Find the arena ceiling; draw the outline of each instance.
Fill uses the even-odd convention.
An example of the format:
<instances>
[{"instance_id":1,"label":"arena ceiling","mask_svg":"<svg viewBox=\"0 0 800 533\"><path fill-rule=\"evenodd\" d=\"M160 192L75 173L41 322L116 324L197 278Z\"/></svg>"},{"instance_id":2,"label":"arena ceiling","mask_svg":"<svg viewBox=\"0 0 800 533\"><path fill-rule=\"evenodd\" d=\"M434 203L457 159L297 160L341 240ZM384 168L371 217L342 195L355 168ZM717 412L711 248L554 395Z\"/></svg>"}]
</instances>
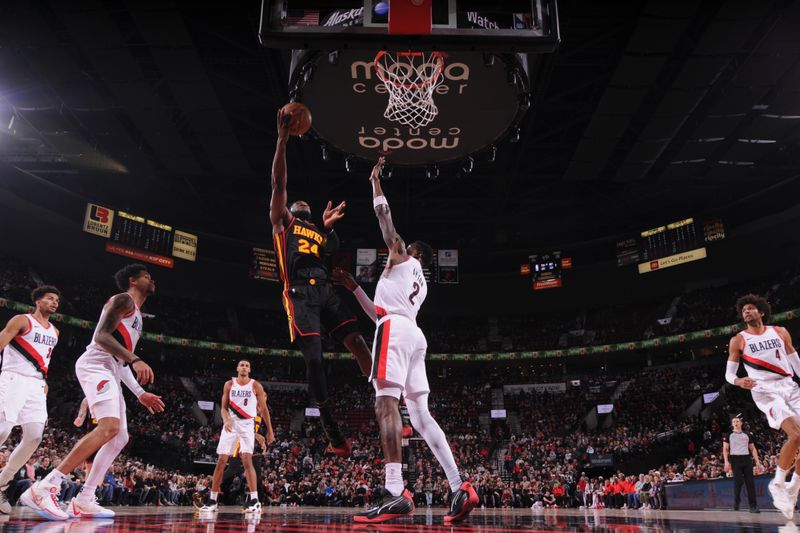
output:
<instances>
[{"instance_id":1,"label":"arena ceiling","mask_svg":"<svg viewBox=\"0 0 800 533\"><path fill-rule=\"evenodd\" d=\"M607 2L561 1L562 45L536 96L518 143L502 146L494 163L479 161L471 175L459 177L445 172L434 182L421 172L401 171L386 185L402 232L424 236L438 246L528 249L615 236L690 215L722 214L727 223L780 210L794 203L800 169L800 2L782 1ZM0 30L0 158L4 174L14 167L53 185L53 190L146 215L184 228L249 241L262 241L269 236L266 214L269 169L275 140L274 111L288 100L289 52L258 47L259 0L211 4L157 0L8 1L4 2ZM353 245L377 239L366 177L368 165L348 175L339 156L325 163L315 142L292 141L289 164L290 196L308 199L317 209L326 198L349 201L344 234Z\"/></svg>"}]
</instances>

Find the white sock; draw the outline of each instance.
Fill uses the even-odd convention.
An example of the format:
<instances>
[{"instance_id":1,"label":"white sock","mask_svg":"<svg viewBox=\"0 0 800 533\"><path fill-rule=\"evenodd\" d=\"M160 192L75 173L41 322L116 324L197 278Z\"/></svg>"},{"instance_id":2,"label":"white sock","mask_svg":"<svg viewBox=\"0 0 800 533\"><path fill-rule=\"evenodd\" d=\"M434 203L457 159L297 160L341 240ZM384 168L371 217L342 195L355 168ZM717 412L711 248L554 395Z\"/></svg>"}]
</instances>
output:
<instances>
[{"instance_id":1,"label":"white sock","mask_svg":"<svg viewBox=\"0 0 800 533\"><path fill-rule=\"evenodd\" d=\"M793 486L797 486L800 482L800 474L799 476L796 468L789 484Z\"/></svg>"},{"instance_id":2,"label":"white sock","mask_svg":"<svg viewBox=\"0 0 800 533\"><path fill-rule=\"evenodd\" d=\"M252 492L249 492L249 498L254 500L258 501L258 492L256 491Z\"/></svg>"},{"instance_id":3,"label":"white sock","mask_svg":"<svg viewBox=\"0 0 800 533\"><path fill-rule=\"evenodd\" d=\"M461 487L462 483L462 479L460 475L457 467L445 469L445 473L447 477L450 488L452 493L456 493Z\"/></svg>"},{"instance_id":4,"label":"white sock","mask_svg":"<svg viewBox=\"0 0 800 533\"><path fill-rule=\"evenodd\" d=\"M47 484L51 484L53 485L60 486L62 482L67 476L67 475L61 472L55 467L42 481Z\"/></svg>"},{"instance_id":5,"label":"white sock","mask_svg":"<svg viewBox=\"0 0 800 533\"><path fill-rule=\"evenodd\" d=\"M210 499L215 502L216 502L218 498L219 493L220 492L210 491Z\"/></svg>"},{"instance_id":6,"label":"white sock","mask_svg":"<svg viewBox=\"0 0 800 533\"><path fill-rule=\"evenodd\" d=\"M782 486L784 485L785 481L788 471L787 469L784 469L779 466L776 469L775 478L775 482Z\"/></svg>"},{"instance_id":7,"label":"white sock","mask_svg":"<svg viewBox=\"0 0 800 533\"><path fill-rule=\"evenodd\" d=\"M85 483L82 487L80 492L77 497L78 501L83 502L89 502L93 500L95 493L97 487L86 484Z\"/></svg>"},{"instance_id":8,"label":"white sock","mask_svg":"<svg viewBox=\"0 0 800 533\"><path fill-rule=\"evenodd\" d=\"M402 494L403 490L402 466L401 463L385 463L385 489L394 496L398 496Z\"/></svg>"}]
</instances>

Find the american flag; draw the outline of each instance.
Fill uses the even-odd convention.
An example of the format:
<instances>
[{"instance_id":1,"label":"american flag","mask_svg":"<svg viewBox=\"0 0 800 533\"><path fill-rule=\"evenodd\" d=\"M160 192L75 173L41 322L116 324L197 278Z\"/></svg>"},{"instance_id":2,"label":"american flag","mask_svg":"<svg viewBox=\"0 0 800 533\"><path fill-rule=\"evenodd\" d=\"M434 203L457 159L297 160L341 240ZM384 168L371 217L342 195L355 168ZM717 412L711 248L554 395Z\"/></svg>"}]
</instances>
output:
<instances>
[{"instance_id":1,"label":"american flag","mask_svg":"<svg viewBox=\"0 0 800 533\"><path fill-rule=\"evenodd\" d=\"M319 26L320 13L319 10L308 10L297 9L287 11L287 25L294 26Z\"/></svg>"}]
</instances>

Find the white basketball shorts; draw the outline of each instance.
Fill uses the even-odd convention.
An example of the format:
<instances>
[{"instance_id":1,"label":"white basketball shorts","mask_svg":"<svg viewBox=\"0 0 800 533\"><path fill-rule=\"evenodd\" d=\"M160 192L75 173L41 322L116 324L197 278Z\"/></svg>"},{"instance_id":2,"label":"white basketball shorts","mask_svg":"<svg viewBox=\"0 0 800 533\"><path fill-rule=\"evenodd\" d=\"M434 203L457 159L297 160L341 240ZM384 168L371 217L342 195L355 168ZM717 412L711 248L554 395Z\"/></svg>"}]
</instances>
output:
<instances>
[{"instance_id":1,"label":"white basketball shorts","mask_svg":"<svg viewBox=\"0 0 800 533\"><path fill-rule=\"evenodd\" d=\"M21 425L29 423L40 423L45 424L47 420L47 409L45 387L45 383L43 379L24 375L9 371L5 371L0 374L0 422L9 422L15 425Z\"/></svg>"},{"instance_id":2,"label":"white basketball shorts","mask_svg":"<svg viewBox=\"0 0 800 533\"><path fill-rule=\"evenodd\" d=\"M91 412L94 418L98 420L108 417L120 419L121 426L127 427L126 416L126 407L118 374L120 369L119 364L109 355L87 351L76 361L75 372L88 403Z\"/></svg>"},{"instance_id":3,"label":"white basketball shorts","mask_svg":"<svg viewBox=\"0 0 800 533\"><path fill-rule=\"evenodd\" d=\"M420 328L411 320L401 315L387 315L378 321L376 333L372 351L373 357L372 373L370 378L376 389L376 394L381 395L379 388L381 384L390 384L395 390L399 387L406 396L430 392L426 371L425 362L427 347L427 342Z\"/></svg>"},{"instance_id":4,"label":"white basketball shorts","mask_svg":"<svg viewBox=\"0 0 800 533\"><path fill-rule=\"evenodd\" d=\"M790 417L800 417L800 387L790 378L775 380L760 380L755 388L750 391L754 401L760 410L766 414L770 427L779 430L783 421Z\"/></svg>"},{"instance_id":5,"label":"white basketball shorts","mask_svg":"<svg viewBox=\"0 0 800 533\"><path fill-rule=\"evenodd\" d=\"M255 421L252 419L237 419L233 418L233 431L228 431L223 427L217 449L217 455L232 455L236 450L237 443L239 446L239 454L243 453L252 454L254 450Z\"/></svg>"}]
</instances>

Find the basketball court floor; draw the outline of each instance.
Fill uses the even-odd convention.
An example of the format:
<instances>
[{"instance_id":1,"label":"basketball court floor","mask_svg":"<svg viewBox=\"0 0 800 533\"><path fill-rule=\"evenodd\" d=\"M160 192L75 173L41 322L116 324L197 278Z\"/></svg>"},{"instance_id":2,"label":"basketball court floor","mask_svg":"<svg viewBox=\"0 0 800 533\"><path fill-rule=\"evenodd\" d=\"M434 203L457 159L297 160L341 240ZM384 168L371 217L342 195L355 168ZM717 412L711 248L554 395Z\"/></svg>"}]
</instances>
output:
<instances>
[{"instance_id":1,"label":"basketball court floor","mask_svg":"<svg viewBox=\"0 0 800 533\"><path fill-rule=\"evenodd\" d=\"M352 520L353 508L267 508L260 517L244 516L238 507L224 507L216 514L199 514L192 508L116 507L117 517L112 520L76 520L65 522L43 521L27 509L15 508L11 515L0 517L0 531L5 533L18 532L77 533L104 532L194 532L201 533L249 532L336 533L351 531L375 531L396 533L447 531L453 533L483 533L571 531L576 532L684 532L693 531L708 532L770 531L791 532L800 531L794 523L788 522L777 512L765 512L755 515L744 512L722 511L685 511L561 510L534 511L527 509L476 509L467 521L453 526L443 526L444 509L418 509L412 516L377 525L354 524Z\"/></svg>"}]
</instances>

